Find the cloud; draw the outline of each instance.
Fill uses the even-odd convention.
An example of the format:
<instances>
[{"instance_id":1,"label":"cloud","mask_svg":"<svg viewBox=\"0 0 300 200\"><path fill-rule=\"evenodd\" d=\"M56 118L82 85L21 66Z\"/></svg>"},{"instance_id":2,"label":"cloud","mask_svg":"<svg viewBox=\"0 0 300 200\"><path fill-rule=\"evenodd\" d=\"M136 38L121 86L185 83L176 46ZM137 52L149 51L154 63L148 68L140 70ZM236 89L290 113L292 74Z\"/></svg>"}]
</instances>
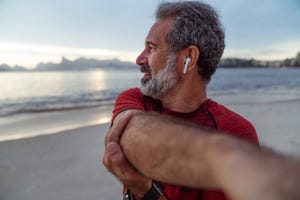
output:
<instances>
[{"instance_id":1,"label":"cloud","mask_svg":"<svg viewBox=\"0 0 300 200\"><path fill-rule=\"evenodd\" d=\"M298 52L300 52L300 40L290 40L288 41L281 41L267 45L258 49L249 48L245 47L237 48L229 48L225 49L224 56L222 57L230 57L249 58L253 58L261 60L282 60L288 58L295 57Z\"/></svg>"},{"instance_id":2,"label":"cloud","mask_svg":"<svg viewBox=\"0 0 300 200\"><path fill-rule=\"evenodd\" d=\"M62 55L71 58L80 56L91 57L117 57L121 59L133 61L138 54L137 51L143 49L145 37L154 20L153 15L158 4L161 0L144 1L136 0L99 0L78 0L50 1L30 0L26 1L20 0L0 0L0 18L1 28L0 41L15 41L4 48L1 42L1 59L6 55L11 55L10 63L12 62L14 53L19 55L18 59L30 55L34 60L38 57L48 62L47 55L60 59ZM265 55L273 48L280 49L275 44L299 40L300 34L299 20L300 16L300 0L228 0L224 1L216 0L205 0L218 10L226 31L226 49L231 54L235 53L242 56L255 55L259 52ZM289 51L285 49L283 53ZM18 64L23 65L23 61Z\"/></svg>"},{"instance_id":3,"label":"cloud","mask_svg":"<svg viewBox=\"0 0 300 200\"><path fill-rule=\"evenodd\" d=\"M107 56L115 54L116 52L103 49L98 49L94 48L88 49L90 48L74 48L59 46L35 45L37 44L26 44L14 43L0 42L0 51L13 52L25 52L32 53L47 54L68 55L72 55L76 54L81 55L102 55Z\"/></svg>"},{"instance_id":4,"label":"cloud","mask_svg":"<svg viewBox=\"0 0 300 200\"><path fill-rule=\"evenodd\" d=\"M93 58L102 59L109 59L118 58L125 61L129 61L134 62L138 52L132 51L118 51L106 49L94 48L79 48L60 46L39 45L35 44L26 44L6 42L0 42L0 58L1 62L8 64L13 65L21 63L27 67L34 67L38 63L42 61L45 62L58 62L62 57L66 57L70 59L75 59L79 57Z\"/></svg>"}]
</instances>

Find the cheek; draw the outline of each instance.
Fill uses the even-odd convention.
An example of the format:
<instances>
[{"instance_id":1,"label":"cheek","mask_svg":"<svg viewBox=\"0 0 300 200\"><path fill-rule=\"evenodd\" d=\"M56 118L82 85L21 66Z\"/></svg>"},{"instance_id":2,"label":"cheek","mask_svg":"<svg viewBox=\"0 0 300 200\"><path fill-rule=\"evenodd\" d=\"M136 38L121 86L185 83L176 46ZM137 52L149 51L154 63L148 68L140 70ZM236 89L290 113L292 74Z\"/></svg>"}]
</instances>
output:
<instances>
[{"instance_id":1,"label":"cheek","mask_svg":"<svg viewBox=\"0 0 300 200\"><path fill-rule=\"evenodd\" d=\"M152 54L149 58L149 66L151 67L153 75L154 74L156 74L162 69L166 66L166 58L163 58L163 56L153 55Z\"/></svg>"}]
</instances>

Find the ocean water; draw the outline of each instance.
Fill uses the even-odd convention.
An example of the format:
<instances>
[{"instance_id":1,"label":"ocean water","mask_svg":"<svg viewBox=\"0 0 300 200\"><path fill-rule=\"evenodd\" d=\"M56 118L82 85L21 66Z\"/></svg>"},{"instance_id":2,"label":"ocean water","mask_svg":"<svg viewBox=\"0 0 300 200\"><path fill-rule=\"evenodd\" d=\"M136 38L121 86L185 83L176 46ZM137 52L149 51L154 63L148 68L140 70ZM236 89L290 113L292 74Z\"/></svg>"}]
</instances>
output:
<instances>
[{"instance_id":1,"label":"ocean water","mask_svg":"<svg viewBox=\"0 0 300 200\"><path fill-rule=\"evenodd\" d=\"M59 71L49 72L14 72L0 73L0 116L7 116L15 114L34 112L43 112L65 110L76 109L112 104L118 93L125 88L134 86L139 84L138 75L138 70L132 70L128 71L122 70L96 70L92 71L67 71L63 72Z\"/></svg>"},{"instance_id":2,"label":"ocean water","mask_svg":"<svg viewBox=\"0 0 300 200\"><path fill-rule=\"evenodd\" d=\"M0 118L26 113L43 112L78 109L113 104L116 97L122 90L133 87L139 87L142 75L137 68L128 70L104 70L82 71L68 71L63 72L59 71L51 72L0 72ZM278 94L282 96L286 94L295 98L300 98L300 69L270 69L248 68L246 69L219 69L212 79L208 87L208 92L209 96L230 95L237 93L259 93Z\"/></svg>"}]
</instances>

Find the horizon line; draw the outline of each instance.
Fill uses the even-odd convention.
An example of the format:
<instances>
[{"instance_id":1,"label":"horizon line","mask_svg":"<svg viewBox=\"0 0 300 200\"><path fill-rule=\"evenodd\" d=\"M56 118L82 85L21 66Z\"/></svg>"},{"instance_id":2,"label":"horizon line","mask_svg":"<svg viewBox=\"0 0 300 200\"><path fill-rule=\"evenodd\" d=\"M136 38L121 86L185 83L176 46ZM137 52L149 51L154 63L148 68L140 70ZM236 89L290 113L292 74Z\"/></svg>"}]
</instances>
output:
<instances>
[{"instance_id":1,"label":"horizon line","mask_svg":"<svg viewBox=\"0 0 300 200\"><path fill-rule=\"evenodd\" d=\"M121 61L125 61L135 63L135 59L141 53L137 51L119 51L107 49L95 48L82 48L61 46L49 45L44 45L30 44L11 42L0 42L0 57L1 65L5 64L9 66L20 66L28 69L32 69L41 63L60 63L63 57L73 61L80 58L103 60L119 59ZM288 52L271 50L264 50L256 51L256 56L253 54L254 50L240 49L233 50L227 48L224 53L222 59L228 59L232 58L237 59L246 59L250 60L253 59L259 61L281 61L285 59L291 59L295 58L297 54L300 50L293 49Z\"/></svg>"}]
</instances>

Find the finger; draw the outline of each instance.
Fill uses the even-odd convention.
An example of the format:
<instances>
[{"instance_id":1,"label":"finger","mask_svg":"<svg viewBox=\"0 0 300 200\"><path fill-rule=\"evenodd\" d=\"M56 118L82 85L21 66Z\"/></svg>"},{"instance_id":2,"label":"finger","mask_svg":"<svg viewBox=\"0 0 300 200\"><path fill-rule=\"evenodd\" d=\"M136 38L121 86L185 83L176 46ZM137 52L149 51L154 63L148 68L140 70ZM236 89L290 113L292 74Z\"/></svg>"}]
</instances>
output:
<instances>
[{"instance_id":1,"label":"finger","mask_svg":"<svg viewBox=\"0 0 300 200\"><path fill-rule=\"evenodd\" d=\"M122 150L120 145L114 142L109 142L107 146L107 153L112 165L114 169L114 173L122 179L125 179L132 174L134 174L138 173L134 167L129 163L124 154Z\"/></svg>"},{"instance_id":2,"label":"finger","mask_svg":"<svg viewBox=\"0 0 300 200\"><path fill-rule=\"evenodd\" d=\"M125 172L118 165L118 163L122 162L122 159L124 159L124 156L122 154L122 153L121 149L118 148L118 144L114 142L111 142L107 144L105 150L103 157L103 163L107 169L117 177L122 183L125 179Z\"/></svg>"},{"instance_id":3,"label":"finger","mask_svg":"<svg viewBox=\"0 0 300 200\"><path fill-rule=\"evenodd\" d=\"M136 111L130 110L126 111L123 111L125 112L119 114L115 119L113 123L113 125L109 130L106 136L105 140L105 144L106 144L111 141L117 142L118 143L120 139L124 129L125 129L127 124L129 121L131 117L135 112Z\"/></svg>"},{"instance_id":4,"label":"finger","mask_svg":"<svg viewBox=\"0 0 300 200\"><path fill-rule=\"evenodd\" d=\"M110 154L116 154L114 153L108 153L108 152L106 149L103 157L103 161L102 161L104 165L107 169L109 171L122 181L123 178L124 180L124 176L119 167L112 162ZM114 155L113 158L114 159L115 159Z\"/></svg>"},{"instance_id":5,"label":"finger","mask_svg":"<svg viewBox=\"0 0 300 200\"><path fill-rule=\"evenodd\" d=\"M112 139L108 141L116 141L116 139L120 138L122 133L130 119L133 114L134 113L129 111L127 112L126 112L116 120L117 121L113 124L111 134L110 132L110 137L107 139Z\"/></svg>"},{"instance_id":6,"label":"finger","mask_svg":"<svg viewBox=\"0 0 300 200\"><path fill-rule=\"evenodd\" d=\"M116 164L120 163L123 158L124 160L124 156L121 148L120 145L119 145L115 142L109 142L107 145L107 154L111 161Z\"/></svg>"},{"instance_id":7,"label":"finger","mask_svg":"<svg viewBox=\"0 0 300 200\"><path fill-rule=\"evenodd\" d=\"M102 160L103 165L110 171L112 170L110 169L112 165L111 161L108 156L107 149L108 148L105 148Z\"/></svg>"},{"instance_id":8,"label":"finger","mask_svg":"<svg viewBox=\"0 0 300 200\"><path fill-rule=\"evenodd\" d=\"M120 145L114 142L109 142L106 147L105 157L104 159L109 171L115 175L126 187L131 188L139 188L143 186L147 187L147 192L150 187L152 182L152 180L144 176L133 167L128 161L123 153Z\"/></svg>"}]
</instances>

